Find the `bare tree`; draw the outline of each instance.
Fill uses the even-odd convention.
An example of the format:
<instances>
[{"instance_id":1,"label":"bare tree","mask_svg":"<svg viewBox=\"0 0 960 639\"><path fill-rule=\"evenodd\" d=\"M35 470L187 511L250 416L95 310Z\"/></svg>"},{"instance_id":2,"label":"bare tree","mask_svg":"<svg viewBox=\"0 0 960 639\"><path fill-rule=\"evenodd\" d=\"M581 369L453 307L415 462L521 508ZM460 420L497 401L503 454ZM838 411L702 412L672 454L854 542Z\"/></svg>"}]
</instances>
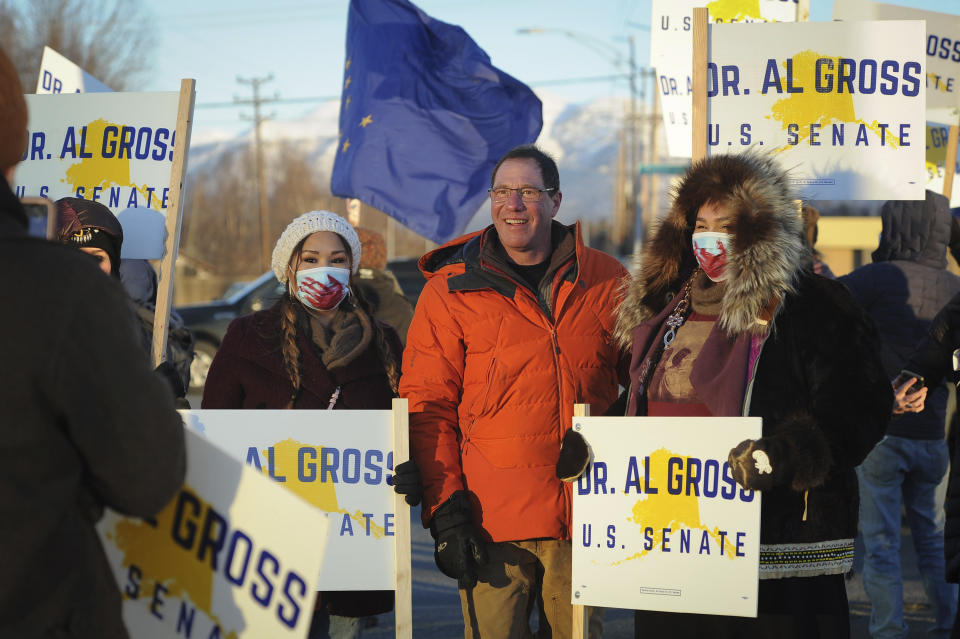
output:
<instances>
[{"instance_id":1,"label":"bare tree","mask_svg":"<svg viewBox=\"0 0 960 639\"><path fill-rule=\"evenodd\" d=\"M27 3L18 3L11 0L0 0L0 42L18 69L24 90L31 93L36 86L43 47L50 46L114 90L129 90L141 85L144 74L150 69L151 53L156 47L156 38L150 27L151 20L139 0L32 0Z\"/></svg>"},{"instance_id":2,"label":"bare tree","mask_svg":"<svg viewBox=\"0 0 960 639\"><path fill-rule=\"evenodd\" d=\"M252 150L247 146L223 153L209 166L191 173L187 181L183 227L181 237L181 252L214 267L220 275L255 276L260 274L259 256L260 238ZM268 186L267 196L271 213L269 243L273 244L290 221L302 213L314 209L325 209L344 214L344 201L331 195L310 164L307 155L294 144L282 143L269 153L269 174L277 176Z\"/></svg>"}]
</instances>

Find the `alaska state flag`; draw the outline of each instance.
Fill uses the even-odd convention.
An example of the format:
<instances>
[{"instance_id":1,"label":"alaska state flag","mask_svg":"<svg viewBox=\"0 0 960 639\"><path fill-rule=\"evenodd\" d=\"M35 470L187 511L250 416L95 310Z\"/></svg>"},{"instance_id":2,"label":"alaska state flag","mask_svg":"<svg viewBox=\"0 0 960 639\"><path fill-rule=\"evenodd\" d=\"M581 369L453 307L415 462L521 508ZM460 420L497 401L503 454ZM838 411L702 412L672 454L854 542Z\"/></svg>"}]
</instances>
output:
<instances>
[{"instance_id":1,"label":"alaska state flag","mask_svg":"<svg viewBox=\"0 0 960 639\"><path fill-rule=\"evenodd\" d=\"M491 171L500 156L515 146L535 142L542 125L541 102L528 87L492 65L488 56L462 28L435 20L406 0L351 0L347 25L346 56L339 125L340 135L331 181L332 194L343 197L354 197L388 214L409 228L440 244L457 236L485 201Z\"/></svg>"}]
</instances>

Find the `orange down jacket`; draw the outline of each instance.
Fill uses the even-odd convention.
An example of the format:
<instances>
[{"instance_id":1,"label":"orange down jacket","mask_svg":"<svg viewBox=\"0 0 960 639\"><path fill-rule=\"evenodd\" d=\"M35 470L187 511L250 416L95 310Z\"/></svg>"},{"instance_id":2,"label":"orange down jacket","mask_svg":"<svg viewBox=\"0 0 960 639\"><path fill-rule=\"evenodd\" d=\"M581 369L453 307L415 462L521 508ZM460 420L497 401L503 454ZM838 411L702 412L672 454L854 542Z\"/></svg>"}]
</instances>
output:
<instances>
[{"instance_id":1,"label":"orange down jacket","mask_svg":"<svg viewBox=\"0 0 960 639\"><path fill-rule=\"evenodd\" d=\"M400 394L409 399L411 456L420 467L424 485L423 524L427 527L437 507L458 490L466 490L473 505L474 521L492 542L540 538L570 539L572 486L556 479L555 467L563 434L570 427L574 403L588 403L598 415L617 399L618 380L626 378L624 360L610 336L625 270L614 258L584 246L577 227L552 223L554 253L538 293L511 270L493 227L455 240L421 257L420 266L428 281L418 301L404 355Z\"/></svg>"}]
</instances>

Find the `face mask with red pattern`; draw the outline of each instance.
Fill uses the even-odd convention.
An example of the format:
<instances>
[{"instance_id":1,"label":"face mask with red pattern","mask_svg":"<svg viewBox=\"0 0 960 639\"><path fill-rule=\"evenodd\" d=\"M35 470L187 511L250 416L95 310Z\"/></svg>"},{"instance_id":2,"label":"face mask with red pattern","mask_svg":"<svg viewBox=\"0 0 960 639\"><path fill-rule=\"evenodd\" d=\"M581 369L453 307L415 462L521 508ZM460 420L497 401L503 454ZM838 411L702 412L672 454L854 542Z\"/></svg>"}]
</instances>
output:
<instances>
[{"instance_id":1,"label":"face mask with red pattern","mask_svg":"<svg viewBox=\"0 0 960 639\"><path fill-rule=\"evenodd\" d=\"M733 236L727 233L715 232L700 232L693 234L692 239L693 249L695 257L708 278L714 282L720 282L726 279L728 275L726 268Z\"/></svg>"},{"instance_id":2,"label":"face mask with red pattern","mask_svg":"<svg viewBox=\"0 0 960 639\"><path fill-rule=\"evenodd\" d=\"M329 311L338 307L349 291L349 284L350 270L336 267L319 267L296 272L296 294L303 304L314 310Z\"/></svg>"}]
</instances>

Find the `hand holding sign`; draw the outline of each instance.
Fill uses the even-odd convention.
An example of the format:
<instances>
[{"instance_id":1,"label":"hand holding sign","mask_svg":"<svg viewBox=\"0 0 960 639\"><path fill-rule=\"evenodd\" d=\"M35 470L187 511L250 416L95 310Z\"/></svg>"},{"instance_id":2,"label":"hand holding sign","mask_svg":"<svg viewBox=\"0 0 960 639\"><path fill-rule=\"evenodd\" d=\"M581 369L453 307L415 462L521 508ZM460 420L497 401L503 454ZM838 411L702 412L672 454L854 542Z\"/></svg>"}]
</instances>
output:
<instances>
[{"instance_id":1,"label":"hand holding sign","mask_svg":"<svg viewBox=\"0 0 960 639\"><path fill-rule=\"evenodd\" d=\"M767 490L773 487L774 470L767 452L764 448L761 440L745 440L730 451L728 461L734 480L742 487L755 490Z\"/></svg>"}]
</instances>

